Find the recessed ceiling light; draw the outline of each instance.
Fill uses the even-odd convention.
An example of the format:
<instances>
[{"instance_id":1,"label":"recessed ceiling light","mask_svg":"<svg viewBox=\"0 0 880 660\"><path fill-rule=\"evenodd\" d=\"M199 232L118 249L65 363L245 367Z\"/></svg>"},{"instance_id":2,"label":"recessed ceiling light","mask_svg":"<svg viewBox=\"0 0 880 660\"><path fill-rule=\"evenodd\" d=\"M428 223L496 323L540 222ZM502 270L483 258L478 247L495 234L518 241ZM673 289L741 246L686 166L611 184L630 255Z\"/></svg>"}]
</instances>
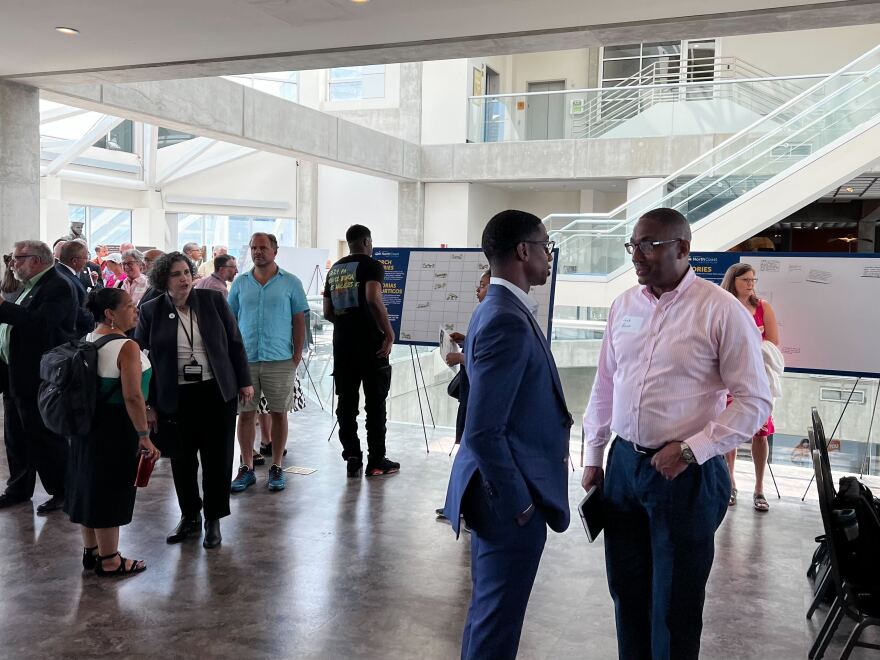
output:
<instances>
[{"instance_id":1,"label":"recessed ceiling light","mask_svg":"<svg viewBox=\"0 0 880 660\"><path fill-rule=\"evenodd\" d=\"M846 187L845 190L848 193L852 193L854 192L854 188L852 187Z\"/></svg>"},{"instance_id":2,"label":"recessed ceiling light","mask_svg":"<svg viewBox=\"0 0 880 660\"><path fill-rule=\"evenodd\" d=\"M358 4L364 4L370 1L368 0L349 0L353 3Z\"/></svg>"},{"instance_id":3,"label":"recessed ceiling light","mask_svg":"<svg viewBox=\"0 0 880 660\"><path fill-rule=\"evenodd\" d=\"M60 26L55 28L55 30L60 33L70 36L73 36L79 34L79 32L77 29L69 27Z\"/></svg>"}]
</instances>

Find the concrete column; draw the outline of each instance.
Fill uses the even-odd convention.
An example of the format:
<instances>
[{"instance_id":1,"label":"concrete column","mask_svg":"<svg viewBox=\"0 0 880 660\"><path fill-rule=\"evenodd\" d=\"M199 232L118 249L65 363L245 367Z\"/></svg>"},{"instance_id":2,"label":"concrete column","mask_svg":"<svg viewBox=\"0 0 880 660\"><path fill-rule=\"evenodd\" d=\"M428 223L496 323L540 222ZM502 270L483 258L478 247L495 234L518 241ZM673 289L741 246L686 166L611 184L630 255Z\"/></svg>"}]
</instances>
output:
<instances>
[{"instance_id":1,"label":"concrete column","mask_svg":"<svg viewBox=\"0 0 880 660\"><path fill-rule=\"evenodd\" d=\"M400 182L398 186L398 246L417 247L424 247L424 220L425 198L425 184L420 182L410 183Z\"/></svg>"},{"instance_id":2,"label":"concrete column","mask_svg":"<svg viewBox=\"0 0 880 660\"><path fill-rule=\"evenodd\" d=\"M297 211L296 219L297 225L297 243L299 247L309 248L316 247L318 234L317 228L318 192L318 165L312 161L297 160L297 193L296 197Z\"/></svg>"},{"instance_id":3,"label":"concrete column","mask_svg":"<svg viewBox=\"0 0 880 660\"><path fill-rule=\"evenodd\" d=\"M663 197L663 192L659 187L649 195L640 199L627 207L627 215L628 218L637 213L642 213L658 206L661 198ZM639 178L627 180L627 201L631 200L644 191L650 188L663 179L660 178Z\"/></svg>"},{"instance_id":4,"label":"concrete column","mask_svg":"<svg viewBox=\"0 0 880 660\"><path fill-rule=\"evenodd\" d=\"M421 143L422 95L422 63L402 63L400 67L399 98L399 128L398 137L417 144Z\"/></svg>"},{"instance_id":5,"label":"concrete column","mask_svg":"<svg viewBox=\"0 0 880 660\"><path fill-rule=\"evenodd\" d=\"M40 238L40 177L39 94L37 89L17 84L0 81L0 250L5 253L11 251L13 242L19 240Z\"/></svg>"}]
</instances>

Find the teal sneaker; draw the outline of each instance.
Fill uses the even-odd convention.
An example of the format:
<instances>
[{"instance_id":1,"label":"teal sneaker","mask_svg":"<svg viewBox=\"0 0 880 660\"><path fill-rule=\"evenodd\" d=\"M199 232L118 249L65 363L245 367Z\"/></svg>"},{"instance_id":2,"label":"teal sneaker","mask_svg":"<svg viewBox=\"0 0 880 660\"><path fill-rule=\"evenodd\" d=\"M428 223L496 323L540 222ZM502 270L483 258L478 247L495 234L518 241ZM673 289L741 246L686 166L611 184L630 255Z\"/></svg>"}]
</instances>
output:
<instances>
[{"instance_id":1,"label":"teal sneaker","mask_svg":"<svg viewBox=\"0 0 880 660\"><path fill-rule=\"evenodd\" d=\"M252 485L256 484L256 477L253 469L249 469L244 465L240 465L237 476L232 482L229 490L234 493L242 492Z\"/></svg>"},{"instance_id":2,"label":"teal sneaker","mask_svg":"<svg viewBox=\"0 0 880 660\"><path fill-rule=\"evenodd\" d=\"M285 490L285 477L280 466L273 464L270 468L267 484L267 488L272 491Z\"/></svg>"}]
</instances>

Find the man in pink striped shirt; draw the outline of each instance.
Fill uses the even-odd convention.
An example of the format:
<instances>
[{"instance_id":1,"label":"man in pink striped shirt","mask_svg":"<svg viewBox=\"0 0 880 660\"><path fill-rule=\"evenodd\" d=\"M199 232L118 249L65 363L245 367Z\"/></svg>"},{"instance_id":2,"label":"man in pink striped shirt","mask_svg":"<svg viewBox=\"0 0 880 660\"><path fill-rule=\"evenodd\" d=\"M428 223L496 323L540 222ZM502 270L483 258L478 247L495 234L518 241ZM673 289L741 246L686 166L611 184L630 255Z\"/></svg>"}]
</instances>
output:
<instances>
[{"instance_id":1,"label":"man in pink striped shirt","mask_svg":"<svg viewBox=\"0 0 880 660\"><path fill-rule=\"evenodd\" d=\"M619 657L628 660L698 659L705 589L714 556L714 534L726 512L731 486L723 454L750 438L771 412L771 398L760 350L760 336L752 319L734 297L716 285L696 277L689 265L691 231L687 220L676 210L660 208L641 216L626 247L632 256L639 285L624 292L612 304L599 358L597 374L583 422L587 448L582 487L602 486L605 509L605 553L609 588L615 604ZM605 477L602 467L605 446L613 435ZM725 393L733 395L732 406L725 408Z\"/></svg>"}]
</instances>

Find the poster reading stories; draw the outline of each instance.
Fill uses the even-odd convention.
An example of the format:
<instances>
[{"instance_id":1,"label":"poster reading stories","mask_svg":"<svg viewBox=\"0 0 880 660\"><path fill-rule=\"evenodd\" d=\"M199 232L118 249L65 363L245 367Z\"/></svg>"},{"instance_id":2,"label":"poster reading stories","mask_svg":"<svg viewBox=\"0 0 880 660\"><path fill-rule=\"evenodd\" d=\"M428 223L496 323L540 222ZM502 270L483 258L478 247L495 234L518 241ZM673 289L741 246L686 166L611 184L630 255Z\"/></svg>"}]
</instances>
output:
<instances>
[{"instance_id":1,"label":"poster reading stories","mask_svg":"<svg viewBox=\"0 0 880 660\"><path fill-rule=\"evenodd\" d=\"M442 248L374 248L373 256L383 264L385 271L383 297L396 338L396 344L437 345L440 328L465 334L471 317L477 305L476 289L480 276L488 267L487 260L479 248L448 249ZM546 285L533 288L531 294L539 302L538 323L550 338L557 259L554 258L551 275Z\"/></svg>"}]
</instances>

